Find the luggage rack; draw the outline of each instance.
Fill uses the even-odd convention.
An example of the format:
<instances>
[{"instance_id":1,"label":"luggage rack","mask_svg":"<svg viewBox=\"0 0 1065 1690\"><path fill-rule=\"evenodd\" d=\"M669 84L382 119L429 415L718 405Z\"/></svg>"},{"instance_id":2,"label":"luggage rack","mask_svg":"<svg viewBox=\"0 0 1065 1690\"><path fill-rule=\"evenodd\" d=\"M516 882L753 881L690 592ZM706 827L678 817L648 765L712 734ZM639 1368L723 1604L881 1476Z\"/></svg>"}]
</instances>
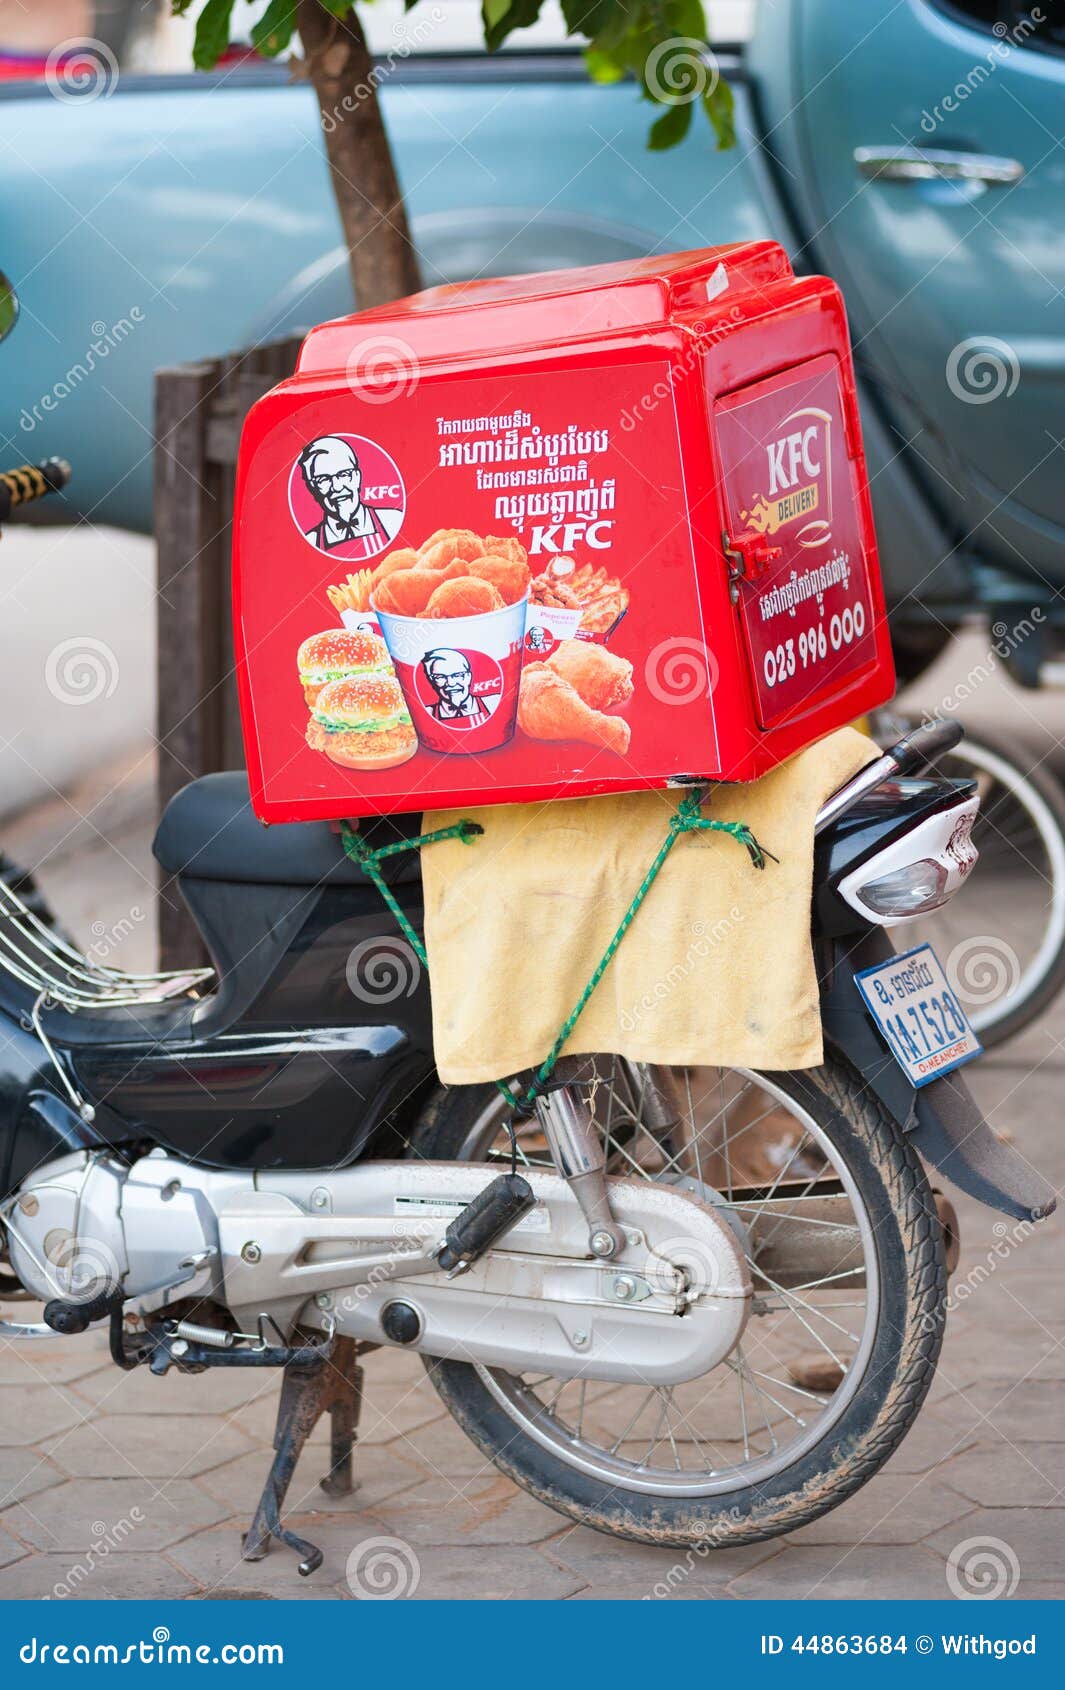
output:
<instances>
[{"instance_id":1,"label":"luggage rack","mask_svg":"<svg viewBox=\"0 0 1065 1690\"><path fill-rule=\"evenodd\" d=\"M36 1013L53 1006L72 1012L147 1005L185 996L197 999L214 980L214 969L204 967L177 972L129 973L96 962L67 942L29 908L11 885L0 874L0 968L34 993L37 1000Z\"/></svg>"}]
</instances>

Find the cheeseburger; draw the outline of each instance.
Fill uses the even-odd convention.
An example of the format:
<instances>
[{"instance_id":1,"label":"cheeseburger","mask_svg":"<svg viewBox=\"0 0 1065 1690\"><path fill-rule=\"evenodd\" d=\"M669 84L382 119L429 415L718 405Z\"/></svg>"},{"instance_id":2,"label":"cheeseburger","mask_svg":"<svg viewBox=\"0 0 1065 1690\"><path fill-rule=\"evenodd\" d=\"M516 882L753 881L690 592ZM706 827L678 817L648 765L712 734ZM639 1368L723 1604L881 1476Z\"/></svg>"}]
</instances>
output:
<instances>
[{"instance_id":1,"label":"cheeseburger","mask_svg":"<svg viewBox=\"0 0 1065 1690\"><path fill-rule=\"evenodd\" d=\"M417 750L416 735L397 680L392 674L376 673L351 676L328 683L318 694L307 729L307 744L343 766L363 770L386 769L406 762Z\"/></svg>"},{"instance_id":2,"label":"cheeseburger","mask_svg":"<svg viewBox=\"0 0 1065 1690\"><path fill-rule=\"evenodd\" d=\"M367 630L332 629L312 636L303 642L297 654L299 676L307 706L313 706L323 686L341 678L382 673L391 674L391 666L386 645L379 635Z\"/></svg>"}]
</instances>

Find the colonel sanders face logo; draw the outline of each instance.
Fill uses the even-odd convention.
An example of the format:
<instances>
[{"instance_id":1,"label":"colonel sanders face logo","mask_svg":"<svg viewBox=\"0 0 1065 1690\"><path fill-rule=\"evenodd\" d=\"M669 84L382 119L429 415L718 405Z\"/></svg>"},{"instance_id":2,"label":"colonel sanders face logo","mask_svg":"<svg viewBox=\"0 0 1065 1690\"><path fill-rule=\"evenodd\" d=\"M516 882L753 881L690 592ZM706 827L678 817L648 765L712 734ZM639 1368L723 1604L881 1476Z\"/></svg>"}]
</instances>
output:
<instances>
[{"instance_id":1,"label":"colonel sanders face logo","mask_svg":"<svg viewBox=\"0 0 1065 1690\"><path fill-rule=\"evenodd\" d=\"M460 726L477 726L489 720L491 709L485 699L473 695L473 675L471 663L463 652L449 648L435 648L424 655L421 666L436 701L427 706L429 714L438 722L450 722ZM490 701L493 706L498 701L494 698Z\"/></svg>"},{"instance_id":2,"label":"colonel sanders face logo","mask_svg":"<svg viewBox=\"0 0 1065 1690\"><path fill-rule=\"evenodd\" d=\"M293 467L290 483L291 511L307 541L321 551L335 552L343 559L363 560L374 557L387 548L402 524L406 495L398 470L389 456L373 442L355 436L322 435L306 444Z\"/></svg>"}]
</instances>

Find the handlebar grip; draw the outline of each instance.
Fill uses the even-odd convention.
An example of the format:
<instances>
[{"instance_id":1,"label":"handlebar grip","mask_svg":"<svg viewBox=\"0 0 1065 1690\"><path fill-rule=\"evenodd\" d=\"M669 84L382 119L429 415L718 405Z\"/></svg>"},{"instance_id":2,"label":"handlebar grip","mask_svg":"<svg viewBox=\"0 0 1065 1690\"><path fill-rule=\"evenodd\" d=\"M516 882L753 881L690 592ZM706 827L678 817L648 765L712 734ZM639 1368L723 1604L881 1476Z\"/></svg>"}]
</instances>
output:
<instances>
[{"instance_id":1,"label":"handlebar grip","mask_svg":"<svg viewBox=\"0 0 1065 1690\"><path fill-rule=\"evenodd\" d=\"M35 466L26 464L0 474L0 521L6 520L15 508L61 490L67 485L71 477L70 465L63 459L50 458Z\"/></svg>"},{"instance_id":2,"label":"handlebar grip","mask_svg":"<svg viewBox=\"0 0 1065 1690\"><path fill-rule=\"evenodd\" d=\"M916 727L885 753L895 762L898 773L904 775L914 774L943 754L954 748L964 738L964 729L959 722L936 720Z\"/></svg>"}]
</instances>

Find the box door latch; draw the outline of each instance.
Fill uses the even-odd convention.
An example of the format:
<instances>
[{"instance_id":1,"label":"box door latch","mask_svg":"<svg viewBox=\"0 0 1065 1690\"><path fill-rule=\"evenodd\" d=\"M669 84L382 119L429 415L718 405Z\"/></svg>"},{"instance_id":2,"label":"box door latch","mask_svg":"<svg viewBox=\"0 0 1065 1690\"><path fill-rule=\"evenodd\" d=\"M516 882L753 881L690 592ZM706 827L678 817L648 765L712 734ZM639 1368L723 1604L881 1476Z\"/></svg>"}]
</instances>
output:
<instances>
[{"instance_id":1,"label":"box door latch","mask_svg":"<svg viewBox=\"0 0 1065 1690\"><path fill-rule=\"evenodd\" d=\"M736 603L739 597L738 584L740 580L754 580L761 576L772 563L782 555L782 547L771 545L764 533L753 530L745 530L734 538L726 531L721 532L722 545L729 572L731 602Z\"/></svg>"}]
</instances>

